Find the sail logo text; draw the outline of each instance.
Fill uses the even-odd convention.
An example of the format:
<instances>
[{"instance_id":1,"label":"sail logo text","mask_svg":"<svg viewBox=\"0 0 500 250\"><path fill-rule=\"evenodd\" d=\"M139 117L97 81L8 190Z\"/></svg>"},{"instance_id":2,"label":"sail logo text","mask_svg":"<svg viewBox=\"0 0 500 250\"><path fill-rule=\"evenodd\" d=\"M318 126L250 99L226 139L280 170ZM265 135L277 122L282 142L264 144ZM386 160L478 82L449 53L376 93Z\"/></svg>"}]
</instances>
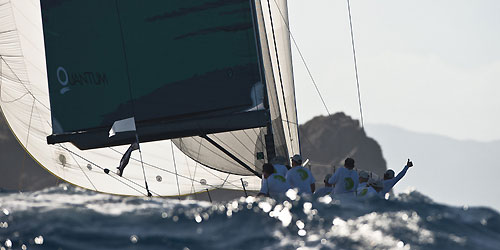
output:
<instances>
[{"instance_id":1,"label":"sail logo text","mask_svg":"<svg viewBox=\"0 0 500 250\"><path fill-rule=\"evenodd\" d=\"M62 87L60 90L60 94L64 94L71 90L70 86L80 85L81 86L87 86L91 85L96 86L108 85L109 83L106 74L102 72L84 72L68 73L65 68L60 66L57 69L56 73L58 82L60 83Z\"/></svg>"}]
</instances>

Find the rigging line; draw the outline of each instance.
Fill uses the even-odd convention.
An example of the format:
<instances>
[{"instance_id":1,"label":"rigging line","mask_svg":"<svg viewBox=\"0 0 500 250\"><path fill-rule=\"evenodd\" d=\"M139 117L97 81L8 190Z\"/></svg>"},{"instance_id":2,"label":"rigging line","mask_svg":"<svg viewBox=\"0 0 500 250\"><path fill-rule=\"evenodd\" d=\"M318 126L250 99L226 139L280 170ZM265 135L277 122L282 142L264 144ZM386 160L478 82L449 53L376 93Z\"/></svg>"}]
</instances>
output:
<instances>
[{"instance_id":1,"label":"rigging line","mask_svg":"<svg viewBox=\"0 0 500 250\"><path fill-rule=\"evenodd\" d=\"M362 109L361 98L359 81L358 72L357 61L356 57L355 44L353 32L352 20L351 15L350 0L347 0L347 4L349 17L350 31L352 47L354 63L356 80L357 88L358 101L361 119L361 127L364 128L364 122Z\"/></svg>"},{"instance_id":2,"label":"rigging line","mask_svg":"<svg viewBox=\"0 0 500 250\"><path fill-rule=\"evenodd\" d=\"M193 177L191 173L190 166L189 167L187 156L184 154L183 153L185 161L185 165L187 166L188 173L190 178L194 178ZM181 140L179 140L179 146L176 146L178 145L174 143L175 147L179 149L182 153L181 147L182 149L184 142ZM171 139L171 142L173 142L173 139Z\"/></svg>"},{"instance_id":3,"label":"rigging line","mask_svg":"<svg viewBox=\"0 0 500 250\"><path fill-rule=\"evenodd\" d=\"M97 189L86 173L76 159L75 160L74 154L70 153L71 156L81 170L82 172L93 187L96 190L94 191L98 191ZM34 105L34 109L36 109L36 114L38 115L38 119L42 122L43 125L44 118L43 120L42 117L40 114L40 110L35 106ZM45 120L45 122L50 126L48 127L52 128L51 124L49 123ZM44 132L47 134L50 134L48 133L44 128ZM59 178L56 179L59 180Z\"/></svg>"},{"instance_id":4,"label":"rigging line","mask_svg":"<svg viewBox=\"0 0 500 250\"><path fill-rule=\"evenodd\" d=\"M29 94L39 103L48 110L50 111L50 108L48 107L33 94L28 88L24 82L24 81L19 78L19 77L12 68L2 56L0 56L0 59L4 62L17 79Z\"/></svg>"},{"instance_id":5,"label":"rigging line","mask_svg":"<svg viewBox=\"0 0 500 250\"><path fill-rule=\"evenodd\" d=\"M201 167L201 169L202 169L206 172L219 179L220 180L225 180L223 179L219 176L218 176L210 171L211 169ZM239 186L235 185L230 182L227 182L237 188L239 188ZM217 188L221 188L219 187L213 186L213 187ZM206 185L208 185L207 183Z\"/></svg>"},{"instance_id":6,"label":"rigging line","mask_svg":"<svg viewBox=\"0 0 500 250\"><path fill-rule=\"evenodd\" d=\"M25 147L27 151L29 139L30 134L31 126L35 104L35 100L33 98L33 103L31 108L31 112L29 122L27 133L26 142ZM27 154L29 153L25 152L23 160L21 175L19 181L19 191L22 191L24 171L25 171L25 163L27 156Z\"/></svg>"},{"instance_id":7,"label":"rigging line","mask_svg":"<svg viewBox=\"0 0 500 250\"><path fill-rule=\"evenodd\" d=\"M67 151L72 154L86 161L102 170L106 169L96 164L85 158L65 147L60 144L59 145L59 146ZM116 177L110 174L106 174L109 176L125 185L142 195L146 195L146 194L136 188ZM142 188L143 188L142 186L133 181L128 179L129 178L121 177L124 179ZM156 195L160 196L159 194Z\"/></svg>"},{"instance_id":8,"label":"rigging line","mask_svg":"<svg viewBox=\"0 0 500 250\"><path fill-rule=\"evenodd\" d=\"M279 6L276 2L276 0L272 0L274 1L281 16L286 26L292 40L297 50L302 61L315 88L329 116L330 115L331 115L322 95L316 83L303 55L292 33L288 23L286 22L283 14Z\"/></svg>"},{"instance_id":9,"label":"rigging line","mask_svg":"<svg viewBox=\"0 0 500 250\"><path fill-rule=\"evenodd\" d=\"M221 180L223 180L223 179L210 171L208 170L210 169L205 168L204 165L195 160L196 164L195 165L195 171L194 175L196 175L197 167L198 169L198 164L201 165L201 169L202 169L206 172L217 178ZM200 155L202 143L204 139L202 137L198 137L200 138L200 144L198 152L198 154L197 158L199 158L199 153ZM231 163L233 163L223 157L219 155L205 146L203 146L211 152L226 160ZM237 187L237 186L233 184L233 186ZM201 184L201 180L199 183ZM194 180L195 179L191 180L194 181ZM194 185L193 188L194 190Z\"/></svg>"},{"instance_id":10,"label":"rigging line","mask_svg":"<svg viewBox=\"0 0 500 250\"><path fill-rule=\"evenodd\" d=\"M13 81L11 82L17 83L18 81L18 79L17 78L13 78L7 75L3 75L2 77L6 80L9 81ZM5 57L7 56L3 56L1 57Z\"/></svg>"},{"instance_id":11,"label":"rigging line","mask_svg":"<svg viewBox=\"0 0 500 250\"><path fill-rule=\"evenodd\" d=\"M245 161L250 165L252 165L252 163L241 155L241 154L228 145L222 140L221 140L214 134L211 135L214 137L222 144L226 147L230 149L232 151L238 156ZM249 151L249 152L253 154L249 149L245 147L245 149ZM234 138L234 135L233 136Z\"/></svg>"},{"instance_id":12,"label":"rigging line","mask_svg":"<svg viewBox=\"0 0 500 250\"><path fill-rule=\"evenodd\" d=\"M81 166L75 158L73 154L70 153L71 156L78 166L87 179L93 187L96 190L94 191L98 191L94 184L93 183L85 172Z\"/></svg>"},{"instance_id":13,"label":"rigging line","mask_svg":"<svg viewBox=\"0 0 500 250\"><path fill-rule=\"evenodd\" d=\"M184 154L185 165L187 166L188 172L191 179L194 179L193 174L192 176L188 160L188 156ZM191 180L191 189L190 189L192 193L195 193L194 186L194 184ZM195 196L196 198L196 195Z\"/></svg>"},{"instance_id":14,"label":"rigging line","mask_svg":"<svg viewBox=\"0 0 500 250\"><path fill-rule=\"evenodd\" d=\"M275 33L274 26L271 9L270 1L268 0L267 0L269 13L271 25L272 30L274 47L275 51L279 77L281 89L283 100L285 114L287 119L285 120L288 120L288 114L284 91L283 84L281 69L278 53L278 49L277 46ZM288 127L289 137L292 138L292 136L290 126L286 126Z\"/></svg>"},{"instance_id":15,"label":"rigging line","mask_svg":"<svg viewBox=\"0 0 500 250\"><path fill-rule=\"evenodd\" d=\"M140 158L141 165L145 183L145 187L147 192L147 196L150 197L152 196L149 189L146 177L144 165L143 160L142 151L139 142L139 140L137 132L136 133L136 139L138 146Z\"/></svg>"},{"instance_id":16,"label":"rigging line","mask_svg":"<svg viewBox=\"0 0 500 250\"><path fill-rule=\"evenodd\" d=\"M224 186L227 181L227 180L231 174L228 174L226 178L225 178L223 183L221 184L221 188Z\"/></svg>"},{"instance_id":17,"label":"rigging line","mask_svg":"<svg viewBox=\"0 0 500 250\"><path fill-rule=\"evenodd\" d=\"M102 170L104 170L105 169L87 159L64 147L60 145L58 145L70 153L74 159L74 156L72 155L75 155L84 160L96 166ZM110 176L119 181L123 184L130 187L131 188L140 193L142 194L144 194L133 187L126 183L115 177L110 175ZM142 189L142 186L141 186L135 182L127 178L123 177L121 178L123 178L130 182L134 183L136 185L141 187ZM52 127L50 123L47 121L46 121L48 126L51 127ZM161 196L161 195L153 191L151 192L155 193L157 196ZM43 107L47 108L46 106L42 104ZM38 110L37 108L38 114L41 117ZM120 153L114 149L117 153ZM93 184L94 188L96 187ZM48 109L49 111L51 110L49 109Z\"/></svg>"},{"instance_id":18,"label":"rigging line","mask_svg":"<svg viewBox=\"0 0 500 250\"><path fill-rule=\"evenodd\" d=\"M173 145L172 139L171 141L170 139L171 149L173 161L175 172L177 187L179 196L181 195L180 192L180 190L179 183L177 170L175 157Z\"/></svg>"},{"instance_id":19,"label":"rigging line","mask_svg":"<svg viewBox=\"0 0 500 250\"><path fill-rule=\"evenodd\" d=\"M0 101L3 103L12 103L18 101L27 95L29 94L27 93L25 93L19 97L16 98L12 100L6 101L2 99L1 94L0 95Z\"/></svg>"},{"instance_id":20,"label":"rigging line","mask_svg":"<svg viewBox=\"0 0 500 250\"><path fill-rule=\"evenodd\" d=\"M128 62L125 43L120 13L118 5L118 0L115 0L115 3L120 31L122 45L124 58L125 68L126 68L128 85L129 93L130 100L132 108L132 114L134 118L134 122L135 120L135 106L133 98L131 85L131 81ZM144 177L145 186L147 193L147 194L150 198L151 194L149 191L144 165L142 157L142 151L140 146L140 142L137 130L135 130L136 141L138 145L141 162L142 169Z\"/></svg>"},{"instance_id":21,"label":"rigging line","mask_svg":"<svg viewBox=\"0 0 500 250\"><path fill-rule=\"evenodd\" d=\"M99 165L80 155L63 146L61 145L63 144L58 144L60 147L80 158L95 166L104 171L106 169ZM107 175L127 186L133 189L141 194L147 195L147 194L142 192L121 180L121 179L116 177L112 175L117 173L110 171L113 174L108 174ZM121 178L122 178L128 181L129 182L134 184L139 187L144 188L143 186L132 180L122 176ZM150 190L150 191L158 196L162 196L161 195L155 192Z\"/></svg>"},{"instance_id":22,"label":"rigging line","mask_svg":"<svg viewBox=\"0 0 500 250\"><path fill-rule=\"evenodd\" d=\"M234 164L234 162L229 159L228 160L225 156L218 153L208 147L209 146L202 145L203 147L204 148L209 151L213 154L217 156L223 160L231 164ZM248 170L242 166L238 165L235 165L243 169ZM196 159L195 161L197 161ZM222 172L224 172L223 170Z\"/></svg>"},{"instance_id":23,"label":"rigging line","mask_svg":"<svg viewBox=\"0 0 500 250\"><path fill-rule=\"evenodd\" d=\"M171 171L154 165L147 162L144 162L145 165L158 170L174 175L175 175L175 173ZM201 184L201 182L181 174L177 174L178 176L188 180L195 181ZM221 180L223 180L223 179L210 172L205 169L207 172L213 175ZM113 148L108 148L119 154L123 154ZM133 157L129 158L137 162L139 162L141 161ZM206 185L216 189L218 188L217 186L206 184ZM98 165L95 164L80 156L79 157L88 161L88 162L93 164L99 167ZM132 181L130 182L132 182L137 185L138 185L142 188L140 185ZM124 177L121 178L124 178L128 180L128 179ZM102 170L103 168L100 167Z\"/></svg>"},{"instance_id":24,"label":"rigging line","mask_svg":"<svg viewBox=\"0 0 500 250\"><path fill-rule=\"evenodd\" d=\"M282 121L291 123L297 126L298 126L301 125L296 122L284 120L282 118Z\"/></svg>"},{"instance_id":25,"label":"rigging line","mask_svg":"<svg viewBox=\"0 0 500 250\"><path fill-rule=\"evenodd\" d=\"M199 147L198 150L197 157L196 157L198 160L201 150L201 145L203 141L203 138L199 137L200 141ZM195 179L196 178L196 174L199 162L195 161L195 169L193 175L193 180ZM193 181L192 182L192 188L193 192L195 191L194 186L194 181Z\"/></svg>"},{"instance_id":26,"label":"rigging line","mask_svg":"<svg viewBox=\"0 0 500 250\"><path fill-rule=\"evenodd\" d=\"M24 58L23 48L21 45L21 40L20 36L22 35L17 28L18 27L14 25L14 30L18 31L13 33L15 37L17 34L17 41L16 41L19 45L19 49L21 53L21 54ZM14 14L14 5L11 0L9 0L10 6L9 5L14 24L16 24L16 18ZM24 86L24 85L18 76L14 72L10 66L6 63L11 70L14 74ZM27 74L27 68L24 60L23 59L22 63ZM36 100L35 96L30 92L30 93L33 97ZM27 78L28 83L29 81L29 75ZM3 62L6 62L5 59L1 58L5 61ZM30 42L32 41L27 40ZM35 46L34 46L35 48L37 47Z\"/></svg>"},{"instance_id":27,"label":"rigging line","mask_svg":"<svg viewBox=\"0 0 500 250\"><path fill-rule=\"evenodd\" d=\"M93 187L95 191L99 191L97 189L89 177L78 162L75 157L74 154L70 153L71 156L78 166L87 179ZM36 114L38 115L38 119L42 122L43 125L44 118L43 120L42 117L40 114L40 110L35 106L34 107L36 110ZM52 128L51 124L46 121L45 122L50 126L48 127ZM45 130L44 128L44 132L47 134L50 134ZM58 180L57 183L59 180L59 178L56 179Z\"/></svg>"},{"instance_id":28,"label":"rigging line","mask_svg":"<svg viewBox=\"0 0 500 250\"><path fill-rule=\"evenodd\" d=\"M259 177L261 176L255 169L251 168L248 164L244 163L241 159L237 157L232 153L215 141L207 135L203 135L201 136L209 142L209 143L222 152L227 156L250 172Z\"/></svg>"},{"instance_id":29,"label":"rigging line","mask_svg":"<svg viewBox=\"0 0 500 250\"><path fill-rule=\"evenodd\" d=\"M190 178L193 178L188 161L187 157L184 153L185 161L185 166L187 166L188 173ZM183 142L182 140L178 140L180 145L180 147L177 147L177 143L176 146L180 151L182 151L181 148L182 148L184 143ZM193 184L195 183L191 182L191 192L195 193L194 192L194 188ZM172 143L172 140L171 141Z\"/></svg>"}]
</instances>

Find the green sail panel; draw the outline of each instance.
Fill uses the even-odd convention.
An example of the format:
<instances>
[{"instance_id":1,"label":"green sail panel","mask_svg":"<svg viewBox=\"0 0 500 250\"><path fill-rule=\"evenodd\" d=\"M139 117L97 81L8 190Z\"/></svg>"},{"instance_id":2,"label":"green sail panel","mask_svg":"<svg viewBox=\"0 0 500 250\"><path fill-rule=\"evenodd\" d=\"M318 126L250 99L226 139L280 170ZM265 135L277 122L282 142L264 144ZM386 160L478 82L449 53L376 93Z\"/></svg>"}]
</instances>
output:
<instances>
[{"instance_id":1,"label":"green sail panel","mask_svg":"<svg viewBox=\"0 0 500 250\"><path fill-rule=\"evenodd\" d=\"M269 119L268 111L262 109L262 97L265 83L261 75L261 64L254 22L253 2L246 0L157 0L153 1L121 0L112 1L94 0L79 1L65 0L42 0L41 3L53 132L48 138L48 143L71 142L82 149L96 148L126 144L135 140L135 133L125 132L109 138L107 133L115 121L134 117L140 141L151 141L265 126Z\"/></svg>"}]
</instances>

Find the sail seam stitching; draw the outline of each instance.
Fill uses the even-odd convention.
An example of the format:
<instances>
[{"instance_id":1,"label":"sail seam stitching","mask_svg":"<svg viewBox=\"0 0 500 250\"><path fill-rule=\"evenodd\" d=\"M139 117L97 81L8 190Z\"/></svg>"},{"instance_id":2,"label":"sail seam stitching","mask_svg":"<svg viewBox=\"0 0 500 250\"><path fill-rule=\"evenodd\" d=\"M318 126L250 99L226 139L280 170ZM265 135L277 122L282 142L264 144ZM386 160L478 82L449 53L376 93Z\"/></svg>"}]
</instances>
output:
<instances>
[{"instance_id":1,"label":"sail seam stitching","mask_svg":"<svg viewBox=\"0 0 500 250\"><path fill-rule=\"evenodd\" d=\"M175 171L176 182L179 196L181 195L180 192L180 190L178 176L176 163L174 151L173 144L172 140L170 140L171 148L172 157Z\"/></svg>"}]
</instances>

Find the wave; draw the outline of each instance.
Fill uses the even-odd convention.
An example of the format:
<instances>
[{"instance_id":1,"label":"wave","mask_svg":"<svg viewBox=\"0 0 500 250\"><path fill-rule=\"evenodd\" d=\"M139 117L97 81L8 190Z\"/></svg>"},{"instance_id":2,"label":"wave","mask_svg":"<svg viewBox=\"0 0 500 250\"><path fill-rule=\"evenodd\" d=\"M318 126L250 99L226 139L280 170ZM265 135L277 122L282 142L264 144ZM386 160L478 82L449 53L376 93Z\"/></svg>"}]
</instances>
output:
<instances>
[{"instance_id":1,"label":"wave","mask_svg":"<svg viewBox=\"0 0 500 250\"><path fill-rule=\"evenodd\" d=\"M328 196L317 199L305 196L298 196L292 190L280 201L267 198L243 197L227 202L210 203L202 201L153 198L121 197L97 193L65 185L39 191L22 193L0 192L0 241L4 248L29 249L299 249L498 249L500 245L500 215L493 209L482 207L455 207L437 203L417 191L399 194L391 200L371 199L333 199Z\"/></svg>"}]
</instances>

